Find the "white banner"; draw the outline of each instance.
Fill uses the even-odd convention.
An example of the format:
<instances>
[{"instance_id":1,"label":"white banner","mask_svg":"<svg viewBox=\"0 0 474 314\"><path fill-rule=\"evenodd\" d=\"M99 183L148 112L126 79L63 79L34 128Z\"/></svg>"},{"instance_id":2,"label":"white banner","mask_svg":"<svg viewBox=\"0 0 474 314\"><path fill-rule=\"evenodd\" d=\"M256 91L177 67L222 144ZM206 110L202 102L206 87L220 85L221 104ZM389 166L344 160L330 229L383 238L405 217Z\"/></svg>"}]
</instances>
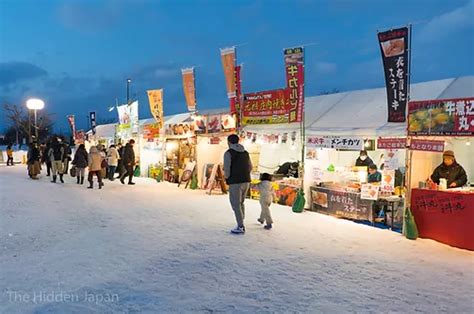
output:
<instances>
[{"instance_id":1,"label":"white banner","mask_svg":"<svg viewBox=\"0 0 474 314\"><path fill-rule=\"evenodd\" d=\"M309 136L306 143L308 147L323 148L343 149L350 150L362 150L364 144L364 140L362 137L344 136Z\"/></svg>"},{"instance_id":2,"label":"white banner","mask_svg":"<svg viewBox=\"0 0 474 314\"><path fill-rule=\"evenodd\" d=\"M131 123L132 133L138 133L139 131L139 124L138 105L138 101L134 101L134 102L130 104L130 113Z\"/></svg>"}]
</instances>

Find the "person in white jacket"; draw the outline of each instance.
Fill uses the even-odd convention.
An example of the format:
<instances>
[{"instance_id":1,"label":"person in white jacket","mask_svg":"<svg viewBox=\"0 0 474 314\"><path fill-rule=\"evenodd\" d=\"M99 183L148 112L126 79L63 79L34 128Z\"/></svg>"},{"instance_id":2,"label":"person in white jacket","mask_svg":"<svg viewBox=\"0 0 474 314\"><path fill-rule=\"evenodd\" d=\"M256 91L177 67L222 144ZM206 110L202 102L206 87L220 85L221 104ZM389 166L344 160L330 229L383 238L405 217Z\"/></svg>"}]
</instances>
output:
<instances>
[{"instance_id":1,"label":"person in white jacket","mask_svg":"<svg viewBox=\"0 0 474 314\"><path fill-rule=\"evenodd\" d=\"M114 181L114 175L117 168L120 157L120 156L117 149L116 149L115 145L111 145L109 148L107 155L108 173L108 179L112 181Z\"/></svg>"},{"instance_id":2,"label":"person in white jacket","mask_svg":"<svg viewBox=\"0 0 474 314\"><path fill-rule=\"evenodd\" d=\"M262 224L266 223L267 224L263 227L268 230L272 228L273 221L271 215L270 210L270 206L276 197L275 192L271 183L272 179L271 175L267 173L262 173L260 179L262 181L254 186L260 191L260 197L259 201L261 206L261 212L260 216L257 220Z\"/></svg>"}]
</instances>

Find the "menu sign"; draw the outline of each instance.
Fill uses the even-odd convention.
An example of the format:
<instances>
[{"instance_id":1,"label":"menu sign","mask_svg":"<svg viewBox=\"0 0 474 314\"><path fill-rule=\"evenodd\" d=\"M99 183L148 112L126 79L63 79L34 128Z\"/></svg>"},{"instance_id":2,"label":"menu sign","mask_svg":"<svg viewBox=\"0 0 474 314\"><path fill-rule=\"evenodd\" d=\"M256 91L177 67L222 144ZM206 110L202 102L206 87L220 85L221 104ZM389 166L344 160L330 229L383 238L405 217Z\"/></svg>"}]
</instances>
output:
<instances>
[{"instance_id":1,"label":"menu sign","mask_svg":"<svg viewBox=\"0 0 474 314\"><path fill-rule=\"evenodd\" d=\"M410 102L408 112L408 135L458 136L474 136L474 98L463 98L461 99L433 100Z\"/></svg>"},{"instance_id":2,"label":"menu sign","mask_svg":"<svg viewBox=\"0 0 474 314\"><path fill-rule=\"evenodd\" d=\"M364 142L363 138L350 136L308 136L307 139L307 147L324 148L342 149L349 150L361 150Z\"/></svg>"},{"instance_id":3,"label":"menu sign","mask_svg":"<svg viewBox=\"0 0 474 314\"><path fill-rule=\"evenodd\" d=\"M242 114L242 124L264 124L287 123L289 122L289 111L290 107L288 89L280 89L274 90L245 94L244 95L244 104Z\"/></svg>"}]
</instances>

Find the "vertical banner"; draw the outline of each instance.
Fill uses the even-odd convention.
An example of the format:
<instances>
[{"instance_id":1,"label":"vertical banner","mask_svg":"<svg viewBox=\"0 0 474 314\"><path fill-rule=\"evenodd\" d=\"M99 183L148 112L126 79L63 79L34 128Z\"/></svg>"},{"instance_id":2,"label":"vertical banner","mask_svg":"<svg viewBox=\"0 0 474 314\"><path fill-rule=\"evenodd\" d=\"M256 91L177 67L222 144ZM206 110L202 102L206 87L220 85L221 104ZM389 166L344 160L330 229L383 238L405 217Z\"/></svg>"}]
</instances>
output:
<instances>
[{"instance_id":1,"label":"vertical banner","mask_svg":"<svg viewBox=\"0 0 474 314\"><path fill-rule=\"evenodd\" d=\"M289 122L301 122L304 108L304 47L296 47L294 48L289 48L284 50L285 66L286 71L287 87L289 91L290 110L289 115Z\"/></svg>"},{"instance_id":2,"label":"vertical banner","mask_svg":"<svg viewBox=\"0 0 474 314\"><path fill-rule=\"evenodd\" d=\"M183 89L186 101L187 106L189 111L196 111L196 98L195 87L194 68L184 68L183 70L182 68Z\"/></svg>"},{"instance_id":3,"label":"vertical banner","mask_svg":"<svg viewBox=\"0 0 474 314\"><path fill-rule=\"evenodd\" d=\"M225 78L226 82L227 92L228 98L236 97L236 89L235 66L235 47L230 47L232 48L227 48L221 49L221 59L224 71Z\"/></svg>"},{"instance_id":4,"label":"vertical banner","mask_svg":"<svg viewBox=\"0 0 474 314\"><path fill-rule=\"evenodd\" d=\"M383 61L386 85L388 110L388 122L406 122L406 110L408 99L407 90L408 92L409 64L408 54L409 48L409 31L408 27L400 28L378 33L378 37Z\"/></svg>"},{"instance_id":5,"label":"vertical banner","mask_svg":"<svg viewBox=\"0 0 474 314\"><path fill-rule=\"evenodd\" d=\"M147 91L151 113L155 119L159 129L163 128L163 89L159 89L155 90L151 90Z\"/></svg>"},{"instance_id":6,"label":"vertical banner","mask_svg":"<svg viewBox=\"0 0 474 314\"><path fill-rule=\"evenodd\" d=\"M76 130L75 125L75 116L73 115L68 115L67 117L72 133L73 139L76 140L77 138Z\"/></svg>"},{"instance_id":7,"label":"vertical banner","mask_svg":"<svg viewBox=\"0 0 474 314\"><path fill-rule=\"evenodd\" d=\"M241 116L242 102L243 98L241 86L241 65L239 65L235 67L235 76L236 92L236 96L232 98L230 98L230 113L236 116L236 121L237 127L240 127L241 123Z\"/></svg>"},{"instance_id":8,"label":"vertical banner","mask_svg":"<svg viewBox=\"0 0 474 314\"><path fill-rule=\"evenodd\" d=\"M92 130L92 134L95 135L96 133L96 112L94 111L89 113L91 129Z\"/></svg>"},{"instance_id":9,"label":"vertical banner","mask_svg":"<svg viewBox=\"0 0 474 314\"><path fill-rule=\"evenodd\" d=\"M130 104L130 109L129 107L130 112L131 126L132 133L138 133L139 131L139 124L138 105L138 101L135 101Z\"/></svg>"}]
</instances>

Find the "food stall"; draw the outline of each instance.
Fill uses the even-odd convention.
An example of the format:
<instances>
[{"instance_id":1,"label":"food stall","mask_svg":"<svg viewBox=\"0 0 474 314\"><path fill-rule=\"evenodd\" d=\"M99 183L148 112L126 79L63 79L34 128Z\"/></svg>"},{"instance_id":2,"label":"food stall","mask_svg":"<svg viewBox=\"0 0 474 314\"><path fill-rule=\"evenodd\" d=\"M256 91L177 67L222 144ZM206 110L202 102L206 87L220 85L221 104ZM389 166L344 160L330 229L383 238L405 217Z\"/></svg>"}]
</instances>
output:
<instances>
[{"instance_id":1,"label":"food stall","mask_svg":"<svg viewBox=\"0 0 474 314\"><path fill-rule=\"evenodd\" d=\"M411 190L411 209L418 229L419 237L432 239L453 246L474 251L474 189L470 183L474 181L474 147L470 144L474 137L474 97L465 98L433 100L410 102L408 112L408 128L410 151L410 164L409 179ZM454 152L455 160L465 171L467 175L467 184L450 189L448 181L431 182L430 177L436 167L443 163L443 152L448 150Z\"/></svg>"},{"instance_id":2,"label":"food stall","mask_svg":"<svg viewBox=\"0 0 474 314\"><path fill-rule=\"evenodd\" d=\"M150 177L159 181L162 179L163 171L163 136L162 131L154 118L150 119L140 120L140 141L138 142L140 158L140 175L146 177Z\"/></svg>"}]
</instances>

